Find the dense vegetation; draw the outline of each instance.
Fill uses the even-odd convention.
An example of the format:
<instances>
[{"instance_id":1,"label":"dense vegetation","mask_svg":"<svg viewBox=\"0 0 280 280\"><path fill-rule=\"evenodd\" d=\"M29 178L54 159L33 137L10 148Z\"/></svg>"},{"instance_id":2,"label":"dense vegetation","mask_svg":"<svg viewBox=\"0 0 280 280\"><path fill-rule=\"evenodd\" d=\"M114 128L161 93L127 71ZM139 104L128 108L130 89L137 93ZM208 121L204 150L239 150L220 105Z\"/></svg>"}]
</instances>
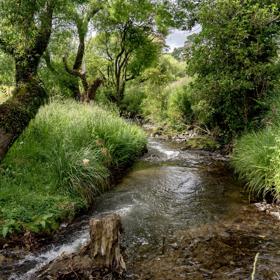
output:
<instances>
[{"instance_id":1,"label":"dense vegetation","mask_svg":"<svg viewBox=\"0 0 280 280\"><path fill-rule=\"evenodd\" d=\"M211 0L192 1L114 0L110 1L90 0L48 0L32 1L0 0L0 158L1 162L0 169L0 226L4 236L13 231L50 229L63 219L90 205L94 196L100 191L108 187L109 177L117 170L129 165L144 149L145 137L139 129L124 122L119 117L137 118L152 124L163 133L174 135L184 133L188 140L187 147L212 148L220 147L227 152L233 152L232 165L251 190L260 195L270 192L277 198L280 194L279 166L280 162L279 126L280 114L280 71L279 48L280 22L280 2L275 0ZM170 52L165 44L166 37L172 28L189 29L195 27L196 31L186 39L185 45ZM49 97L56 100L44 106ZM197 147L194 136L201 141Z\"/></svg>"},{"instance_id":2,"label":"dense vegetation","mask_svg":"<svg viewBox=\"0 0 280 280\"><path fill-rule=\"evenodd\" d=\"M21 136L11 149L2 163L0 173L1 177L0 196L0 228L3 235L11 232L27 230L36 232L43 230L57 229L59 222L72 217L80 210L91 206L93 197L111 187L110 176L120 172L142 153L146 144L145 134L138 128L128 124L117 116L117 113L107 112L97 106L79 104L73 101L52 102L41 108L37 116L30 124L28 128Z\"/></svg>"}]
</instances>

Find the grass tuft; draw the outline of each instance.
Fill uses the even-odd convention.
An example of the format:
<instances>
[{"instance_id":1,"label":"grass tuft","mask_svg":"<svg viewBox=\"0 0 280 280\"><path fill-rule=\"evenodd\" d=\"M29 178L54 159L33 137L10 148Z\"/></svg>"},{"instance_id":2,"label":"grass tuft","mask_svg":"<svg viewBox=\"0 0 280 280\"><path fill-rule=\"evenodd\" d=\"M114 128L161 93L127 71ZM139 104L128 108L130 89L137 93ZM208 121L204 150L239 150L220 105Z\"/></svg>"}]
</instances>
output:
<instances>
[{"instance_id":1,"label":"grass tuft","mask_svg":"<svg viewBox=\"0 0 280 280\"><path fill-rule=\"evenodd\" d=\"M243 136L236 142L231 161L235 171L239 174L240 178L246 181L250 192L258 196L264 196L270 191L275 197L279 197L280 193L280 177L279 170L280 164L280 139L279 137L280 129L274 126L272 127L268 127L257 132L252 132Z\"/></svg>"}]
</instances>

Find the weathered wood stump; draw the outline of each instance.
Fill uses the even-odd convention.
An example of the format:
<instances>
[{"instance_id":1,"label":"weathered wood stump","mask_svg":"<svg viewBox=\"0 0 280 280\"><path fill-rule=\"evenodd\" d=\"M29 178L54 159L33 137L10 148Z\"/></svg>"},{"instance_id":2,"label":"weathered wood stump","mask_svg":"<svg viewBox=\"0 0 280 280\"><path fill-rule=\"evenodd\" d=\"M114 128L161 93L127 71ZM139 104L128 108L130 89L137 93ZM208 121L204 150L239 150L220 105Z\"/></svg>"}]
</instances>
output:
<instances>
[{"instance_id":1,"label":"weathered wood stump","mask_svg":"<svg viewBox=\"0 0 280 280\"><path fill-rule=\"evenodd\" d=\"M111 279L121 277L126 270L126 266L124 260L120 244L120 240L122 229L120 215L112 214L102 218L92 219L90 221L90 242L82 248L79 252L68 255L63 255L49 264L40 271L36 279L104 279L105 276L112 275Z\"/></svg>"},{"instance_id":2,"label":"weathered wood stump","mask_svg":"<svg viewBox=\"0 0 280 280\"><path fill-rule=\"evenodd\" d=\"M106 217L102 219L92 219L90 222L90 236L91 240L90 247L90 254L91 258L95 260L96 265L101 268L107 268L118 273L122 274L122 272L126 270L125 262L121 253L120 240L120 236L122 229L121 223L120 216L114 214Z\"/></svg>"}]
</instances>

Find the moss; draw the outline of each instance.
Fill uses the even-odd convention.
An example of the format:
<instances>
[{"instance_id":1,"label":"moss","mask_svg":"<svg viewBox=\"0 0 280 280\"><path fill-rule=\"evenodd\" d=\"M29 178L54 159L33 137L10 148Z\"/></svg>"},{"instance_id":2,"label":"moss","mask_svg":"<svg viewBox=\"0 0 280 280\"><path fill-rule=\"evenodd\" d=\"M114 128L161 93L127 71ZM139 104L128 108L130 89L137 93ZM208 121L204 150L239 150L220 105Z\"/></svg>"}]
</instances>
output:
<instances>
[{"instance_id":1,"label":"moss","mask_svg":"<svg viewBox=\"0 0 280 280\"><path fill-rule=\"evenodd\" d=\"M28 84L23 85L16 89L16 90L12 97L7 100L7 101L0 105L0 127L8 133L12 133L15 137L19 136L28 124L31 119L34 118L39 108L46 98L47 94L40 84L36 81L33 81Z\"/></svg>"}]
</instances>

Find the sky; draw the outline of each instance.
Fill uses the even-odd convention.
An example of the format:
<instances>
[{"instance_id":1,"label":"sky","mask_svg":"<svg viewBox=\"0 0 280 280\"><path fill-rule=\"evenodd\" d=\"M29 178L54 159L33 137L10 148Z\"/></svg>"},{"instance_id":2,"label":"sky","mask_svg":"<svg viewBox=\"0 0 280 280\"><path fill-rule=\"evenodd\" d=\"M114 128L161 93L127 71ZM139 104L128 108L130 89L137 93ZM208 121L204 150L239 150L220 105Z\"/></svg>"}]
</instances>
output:
<instances>
[{"instance_id":1,"label":"sky","mask_svg":"<svg viewBox=\"0 0 280 280\"><path fill-rule=\"evenodd\" d=\"M176 29L172 30L171 31L169 35L167 36L166 43L170 48L170 52L171 52L175 49L173 48L182 47L183 47L186 40L188 36L194 33L196 33L200 31L200 27L199 26L195 26L191 31L184 31Z\"/></svg>"}]
</instances>

